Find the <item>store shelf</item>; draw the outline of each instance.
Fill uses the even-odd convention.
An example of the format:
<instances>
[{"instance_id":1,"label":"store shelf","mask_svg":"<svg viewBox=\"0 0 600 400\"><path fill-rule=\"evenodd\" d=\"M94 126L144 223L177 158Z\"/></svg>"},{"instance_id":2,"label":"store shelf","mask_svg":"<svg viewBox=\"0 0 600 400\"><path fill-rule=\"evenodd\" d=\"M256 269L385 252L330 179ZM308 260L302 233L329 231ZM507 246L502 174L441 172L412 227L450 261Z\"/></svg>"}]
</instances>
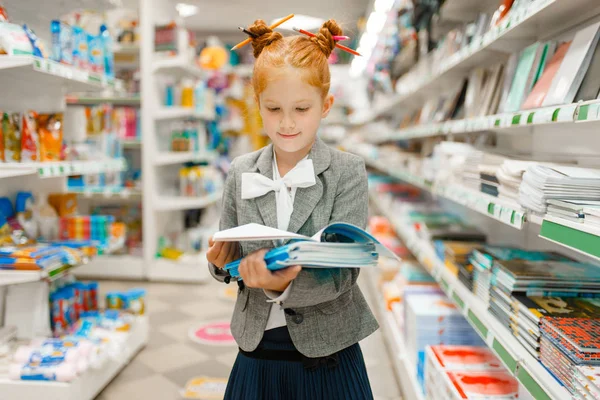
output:
<instances>
[{"instance_id":1,"label":"store shelf","mask_svg":"<svg viewBox=\"0 0 600 400\"><path fill-rule=\"evenodd\" d=\"M394 178L407 182L438 196L455 202L461 205L519 230L523 228L527 220L527 212L517 205L506 202L501 199L460 185L456 183L445 185L438 184L432 185L422 177L416 176L407 172L387 166L383 162L373 159L365 158L366 164L381 171Z\"/></svg>"},{"instance_id":2,"label":"store shelf","mask_svg":"<svg viewBox=\"0 0 600 400\"><path fill-rule=\"evenodd\" d=\"M462 22L472 22L477 16L478 11L482 8L482 4L486 5L498 3L493 0L446 0L442 5L439 12L440 18L447 21Z\"/></svg>"},{"instance_id":3,"label":"store shelf","mask_svg":"<svg viewBox=\"0 0 600 400\"><path fill-rule=\"evenodd\" d=\"M19 171L20 175L33 174L37 173L39 177L44 178L69 176L87 174L93 174L112 171L121 171L127 169L127 162L122 158L99 161L74 161L52 162L11 163L0 163L0 178L4 175L9 176L13 176L14 171Z\"/></svg>"},{"instance_id":4,"label":"store shelf","mask_svg":"<svg viewBox=\"0 0 600 400\"><path fill-rule=\"evenodd\" d=\"M204 208L220 201L222 196L222 191L215 192L217 193L202 197L164 196L159 196L156 201L155 206L155 210L160 211L173 211L177 210L200 209Z\"/></svg>"},{"instance_id":5,"label":"store shelf","mask_svg":"<svg viewBox=\"0 0 600 400\"><path fill-rule=\"evenodd\" d=\"M122 255L108 255L94 258L89 263L78 268L74 271L74 275L79 278L121 279L130 279L141 280L145 278L144 263L142 256Z\"/></svg>"},{"instance_id":6,"label":"store shelf","mask_svg":"<svg viewBox=\"0 0 600 400\"><path fill-rule=\"evenodd\" d=\"M153 63L153 69L155 73L166 74L180 78L189 77L204 78L207 76L206 72L197 66L193 65L192 60L179 56L178 57L174 57L156 60Z\"/></svg>"},{"instance_id":7,"label":"store shelf","mask_svg":"<svg viewBox=\"0 0 600 400\"><path fill-rule=\"evenodd\" d=\"M0 70L4 70L0 76L0 83L5 87L14 86L15 82L31 84L42 88L60 85L64 85L69 92L86 92L101 91L107 89L120 89L123 83L105 75L97 74L59 63L51 60L30 56L10 56L4 55L0 57Z\"/></svg>"},{"instance_id":8,"label":"store shelf","mask_svg":"<svg viewBox=\"0 0 600 400\"><path fill-rule=\"evenodd\" d=\"M579 223L556 217L545 216L541 225L540 236L542 238L600 261L600 227L591 226L584 223Z\"/></svg>"},{"instance_id":9,"label":"store shelf","mask_svg":"<svg viewBox=\"0 0 600 400\"><path fill-rule=\"evenodd\" d=\"M158 154L154 160L154 165L158 166L173 165L180 164L188 162L212 162L217 158L217 154L214 152L164 152Z\"/></svg>"},{"instance_id":10,"label":"store shelf","mask_svg":"<svg viewBox=\"0 0 600 400\"><path fill-rule=\"evenodd\" d=\"M141 139L133 139L131 140L123 140L122 142L123 148L128 149L141 149L142 145L142 143Z\"/></svg>"},{"instance_id":11,"label":"store shelf","mask_svg":"<svg viewBox=\"0 0 600 400\"><path fill-rule=\"evenodd\" d=\"M42 381L12 381L5 378L0 378L0 391L3 400L41 399L48 400L93 400L101 391L130 361L148 342L149 332L149 322L147 317L138 317L129 334L118 360L112 360L103 368L96 370L90 369L70 383Z\"/></svg>"},{"instance_id":12,"label":"store shelf","mask_svg":"<svg viewBox=\"0 0 600 400\"><path fill-rule=\"evenodd\" d=\"M366 281L369 283L369 290L372 294L371 298L375 298L376 306L375 311L389 349L391 350L390 359L392 360L397 381L401 384L401 389L405 399L425 400L421 387L417 381L416 360L413 364L408 356L404 339L392 312L388 311L384 306L384 302L376 286L376 269L368 269Z\"/></svg>"},{"instance_id":13,"label":"store shelf","mask_svg":"<svg viewBox=\"0 0 600 400\"><path fill-rule=\"evenodd\" d=\"M525 387L535 399L550 399L561 400L570 398L568 391L550 374L540 362L533 357L529 353L503 324L499 321L481 304L481 300L471 292L454 276L447 270L443 261L439 259L431 243L418 237L414 229L399 217L392 214L389 208L382 204L376 195L371 195L371 201L392 223L398 235L423 266L431 273L447 296L451 299L462 312L467 320L501 360L505 366Z\"/></svg>"},{"instance_id":14,"label":"store shelf","mask_svg":"<svg viewBox=\"0 0 600 400\"><path fill-rule=\"evenodd\" d=\"M587 0L539 0L519 12L511 13L500 25L493 28L481 37L475 38L470 45L425 71L427 66L422 64L417 66L402 77L397 86L401 91L394 95L381 101L369 111L357 114L350 122L354 125L360 125L369 122L406 102L414 103L418 96L433 92L457 80L457 76L461 75L473 68L489 62L498 58L498 53L512 53L520 50L528 44L557 33L562 29L582 21L581 9L586 10L585 18L590 18L599 13L600 9L597 5L592 7Z\"/></svg>"},{"instance_id":15,"label":"store shelf","mask_svg":"<svg viewBox=\"0 0 600 400\"><path fill-rule=\"evenodd\" d=\"M485 116L467 119L454 120L437 123L426 124L398 130L389 135L374 135L369 139L369 143L381 143L389 141L396 141L441 136L490 131L509 132L518 128L550 124L588 122L600 120L600 102L596 100L591 102L560 105L531 110Z\"/></svg>"},{"instance_id":16,"label":"store shelf","mask_svg":"<svg viewBox=\"0 0 600 400\"><path fill-rule=\"evenodd\" d=\"M116 106L126 106L139 107L141 104L141 98L138 96L122 97L124 96L100 96L96 97L84 96L75 96L71 95L66 97L66 103L69 105L95 105L107 103Z\"/></svg>"},{"instance_id":17,"label":"store shelf","mask_svg":"<svg viewBox=\"0 0 600 400\"><path fill-rule=\"evenodd\" d=\"M117 187L102 187L100 188L70 188L66 191L69 193L72 193L80 195L86 198L99 198L122 199L136 198L137 199L142 196L142 192L140 189Z\"/></svg>"},{"instance_id":18,"label":"store shelf","mask_svg":"<svg viewBox=\"0 0 600 400\"><path fill-rule=\"evenodd\" d=\"M215 117L214 111L210 112L198 112L193 108L177 107L164 107L160 109L155 113L154 117L156 121L164 121L182 119L209 120L213 120Z\"/></svg>"},{"instance_id":19,"label":"store shelf","mask_svg":"<svg viewBox=\"0 0 600 400\"><path fill-rule=\"evenodd\" d=\"M113 52L115 56L124 55L139 55L140 53L140 45L138 44L125 44L115 43L113 46Z\"/></svg>"},{"instance_id":20,"label":"store shelf","mask_svg":"<svg viewBox=\"0 0 600 400\"><path fill-rule=\"evenodd\" d=\"M36 173L36 169L26 169L10 168L9 165L11 164L4 164L0 163L0 179L5 178L19 177L28 175L32 175Z\"/></svg>"},{"instance_id":21,"label":"store shelf","mask_svg":"<svg viewBox=\"0 0 600 400\"><path fill-rule=\"evenodd\" d=\"M155 281L184 282L202 283L210 280L211 276L208 270L208 264L206 258L205 253L201 253L193 257L186 257L186 261L176 261L160 258L156 259L150 264L148 272L148 279Z\"/></svg>"},{"instance_id":22,"label":"store shelf","mask_svg":"<svg viewBox=\"0 0 600 400\"><path fill-rule=\"evenodd\" d=\"M74 271L85 264L81 264L73 266L64 265L49 270L33 271L11 270L0 270L0 287L3 286L27 283L32 282L37 282L41 280L53 280L63 276L66 272Z\"/></svg>"}]
</instances>

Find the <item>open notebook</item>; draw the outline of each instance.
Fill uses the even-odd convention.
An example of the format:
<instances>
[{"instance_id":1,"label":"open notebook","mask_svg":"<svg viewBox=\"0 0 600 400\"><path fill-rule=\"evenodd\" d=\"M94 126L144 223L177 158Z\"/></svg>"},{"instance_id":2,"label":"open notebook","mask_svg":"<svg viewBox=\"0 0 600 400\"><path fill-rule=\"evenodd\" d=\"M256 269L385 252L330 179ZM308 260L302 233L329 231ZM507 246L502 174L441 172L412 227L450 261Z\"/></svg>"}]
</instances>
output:
<instances>
[{"instance_id":1,"label":"open notebook","mask_svg":"<svg viewBox=\"0 0 600 400\"><path fill-rule=\"evenodd\" d=\"M398 259L395 254L384 246L374 237L362 229L348 223L334 223L329 225L310 237L253 223L218 232L212 238L216 241L236 241L291 240L289 243L271 250L265 255L268 270L276 270L295 265L313 268L352 268L376 266L379 255ZM239 276L237 269L241 259L228 264L225 268L233 277Z\"/></svg>"}]
</instances>

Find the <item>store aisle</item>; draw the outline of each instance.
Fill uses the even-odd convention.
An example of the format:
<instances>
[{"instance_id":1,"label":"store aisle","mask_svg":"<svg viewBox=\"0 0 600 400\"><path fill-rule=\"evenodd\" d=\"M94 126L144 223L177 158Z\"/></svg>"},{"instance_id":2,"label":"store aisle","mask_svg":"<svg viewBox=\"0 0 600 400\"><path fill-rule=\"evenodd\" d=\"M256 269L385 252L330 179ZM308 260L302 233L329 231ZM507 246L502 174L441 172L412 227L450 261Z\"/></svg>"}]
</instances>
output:
<instances>
[{"instance_id":1,"label":"store aisle","mask_svg":"<svg viewBox=\"0 0 600 400\"><path fill-rule=\"evenodd\" d=\"M203 321L228 321L232 313L234 300L226 297L223 285L213 282L205 285L146 283L141 284L148 290L148 307L151 326L149 343L97 398L99 400L129 400L133 398L141 398L149 400L171 400L180 399L179 392L190 378L205 376L217 378L227 378L237 354L236 345L218 346L199 345L188 337L189 328L201 325ZM365 357L369 375L376 400L400 400L400 392L385 347L382 333L379 331L361 343ZM124 282L102 281L100 286L102 299L106 292L140 286L139 282Z\"/></svg>"}]
</instances>

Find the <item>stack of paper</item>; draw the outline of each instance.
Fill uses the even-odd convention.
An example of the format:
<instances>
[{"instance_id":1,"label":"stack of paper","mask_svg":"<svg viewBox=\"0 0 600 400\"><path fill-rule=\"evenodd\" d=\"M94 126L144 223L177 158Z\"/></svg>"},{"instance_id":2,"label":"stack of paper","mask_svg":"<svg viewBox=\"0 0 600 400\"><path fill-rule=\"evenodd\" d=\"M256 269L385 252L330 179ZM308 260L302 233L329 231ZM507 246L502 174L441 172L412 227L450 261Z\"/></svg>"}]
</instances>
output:
<instances>
[{"instance_id":1,"label":"stack of paper","mask_svg":"<svg viewBox=\"0 0 600 400\"><path fill-rule=\"evenodd\" d=\"M344 223L334 223L317 232L313 237L307 237L299 234L283 231L258 224L249 224L216 233L213 237L215 241L260 241L293 239L292 243L274 248L265 255L265 261L269 270L276 270L298 265L313 268L344 268L373 267L377 266L379 254L383 254L391 258L398 258L395 254L380 244L378 240L363 230L353 225ZM237 260L226 265L226 269L234 279L239 277L238 270L241 260Z\"/></svg>"},{"instance_id":2,"label":"stack of paper","mask_svg":"<svg viewBox=\"0 0 600 400\"><path fill-rule=\"evenodd\" d=\"M409 356L414 363L424 360L425 347L431 345L447 344L462 345L485 345L481 339L465 319L462 314L450 300L443 295L435 294L420 294L405 296L405 337Z\"/></svg>"},{"instance_id":3,"label":"stack of paper","mask_svg":"<svg viewBox=\"0 0 600 400\"><path fill-rule=\"evenodd\" d=\"M544 214L546 212L548 201L553 199L560 200L596 200L600 199L600 171L592 169L588 169L568 166L554 165L533 165L528 168L523 177L523 181L520 187L519 194L519 203L524 207L531 210L536 213Z\"/></svg>"},{"instance_id":4,"label":"stack of paper","mask_svg":"<svg viewBox=\"0 0 600 400\"><path fill-rule=\"evenodd\" d=\"M507 372L497 371L452 371L446 373L452 383L451 387L452 393L451 397L444 397L454 400L482 399L493 400L515 400L519 399L519 384L517 380Z\"/></svg>"},{"instance_id":5,"label":"stack of paper","mask_svg":"<svg viewBox=\"0 0 600 400\"><path fill-rule=\"evenodd\" d=\"M580 395L580 397L587 399L600 399L600 367L590 366L580 366L575 368L573 383L574 383L576 393Z\"/></svg>"},{"instance_id":6,"label":"stack of paper","mask_svg":"<svg viewBox=\"0 0 600 400\"><path fill-rule=\"evenodd\" d=\"M448 376L448 372L469 372L473 371L484 372L506 372L500 361L488 348L479 346L454 346L438 345L436 346L427 346L426 351L425 380L425 393L427 399L435 400L439 400L452 398L454 391L452 382Z\"/></svg>"},{"instance_id":7,"label":"stack of paper","mask_svg":"<svg viewBox=\"0 0 600 400\"><path fill-rule=\"evenodd\" d=\"M497 171L497 177L500 185L498 190L499 194L499 198L507 200L516 204L518 204L519 194L519 189L523 179L523 175L528 168L538 163L531 161L512 160L506 159Z\"/></svg>"},{"instance_id":8,"label":"stack of paper","mask_svg":"<svg viewBox=\"0 0 600 400\"><path fill-rule=\"evenodd\" d=\"M565 318L543 317L541 323L542 338L541 343L541 361L563 384L573 394L577 392L575 372L579 366L600 366L600 319Z\"/></svg>"},{"instance_id":9,"label":"stack of paper","mask_svg":"<svg viewBox=\"0 0 600 400\"><path fill-rule=\"evenodd\" d=\"M458 276L462 266L469 264L469 257L473 250L481 248L484 244L481 242L477 242L435 241L435 247L438 257L444 261L446 267L454 276Z\"/></svg>"}]
</instances>

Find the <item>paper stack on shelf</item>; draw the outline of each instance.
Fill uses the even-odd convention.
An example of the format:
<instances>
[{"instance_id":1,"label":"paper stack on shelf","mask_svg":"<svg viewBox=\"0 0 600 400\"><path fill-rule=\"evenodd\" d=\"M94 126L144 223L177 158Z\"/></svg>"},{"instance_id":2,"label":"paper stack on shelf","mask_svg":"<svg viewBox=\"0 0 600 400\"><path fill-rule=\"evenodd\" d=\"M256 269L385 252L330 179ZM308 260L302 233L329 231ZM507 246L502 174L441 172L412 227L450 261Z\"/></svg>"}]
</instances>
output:
<instances>
[{"instance_id":1,"label":"paper stack on shelf","mask_svg":"<svg viewBox=\"0 0 600 400\"><path fill-rule=\"evenodd\" d=\"M600 366L600 319L565 318L543 317L541 324L542 337L541 342L541 361L565 386L572 393L577 393L574 375L578 366Z\"/></svg>"},{"instance_id":2,"label":"paper stack on shelf","mask_svg":"<svg viewBox=\"0 0 600 400\"><path fill-rule=\"evenodd\" d=\"M590 366L580 366L575 368L573 379L576 394L581 398L588 399L600 399L600 367Z\"/></svg>"},{"instance_id":3,"label":"paper stack on shelf","mask_svg":"<svg viewBox=\"0 0 600 400\"><path fill-rule=\"evenodd\" d=\"M417 363L417 370L422 372L424 368L425 350L426 346L443 344L454 345L484 345L484 343L453 303L445 295L433 294L418 294L407 296L405 293L405 335L408 354L412 362ZM424 381L424 374L419 374L420 382Z\"/></svg>"},{"instance_id":4,"label":"paper stack on shelf","mask_svg":"<svg viewBox=\"0 0 600 400\"><path fill-rule=\"evenodd\" d=\"M497 177L499 182L498 195L499 198L512 202L518 205L519 193L519 189L523 179L523 175L528 168L538 163L532 161L528 161L514 160L506 159L497 171Z\"/></svg>"},{"instance_id":5,"label":"paper stack on shelf","mask_svg":"<svg viewBox=\"0 0 600 400\"><path fill-rule=\"evenodd\" d=\"M434 400L479 398L484 395L486 399L517 399L518 383L515 378L509 375L498 358L487 347L469 346L447 346L441 345L427 347L426 352L425 386L427 399ZM475 385L477 381L483 383L484 379L486 384Z\"/></svg>"},{"instance_id":6,"label":"paper stack on shelf","mask_svg":"<svg viewBox=\"0 0 600 400\"><path fill-rule=\"evenodd\" d=\"M561 200L596 200L600 199L600 171L596 170L569 166L555 165L533 165L527 169L523 176L523 181L520 187L519 194L519 203L524 207L531 210L536 213L543 214L547 211L548 201L552 199Z\"/></svg>"},{"instance_id":7,"label":"paper stack on shelf","mask_svg":"<svg viewBox=\"0 0 600 400\"><path fill-rule=\"evenodd\" d=\"M469 264L469 257L473 250L481 248L483 244L482 242L465 242L443 241L435 241L434 244L437 254L440 259L444 260L446 268L455 276L459 276L462 266Z\"/></svg>"}]
</instances>

